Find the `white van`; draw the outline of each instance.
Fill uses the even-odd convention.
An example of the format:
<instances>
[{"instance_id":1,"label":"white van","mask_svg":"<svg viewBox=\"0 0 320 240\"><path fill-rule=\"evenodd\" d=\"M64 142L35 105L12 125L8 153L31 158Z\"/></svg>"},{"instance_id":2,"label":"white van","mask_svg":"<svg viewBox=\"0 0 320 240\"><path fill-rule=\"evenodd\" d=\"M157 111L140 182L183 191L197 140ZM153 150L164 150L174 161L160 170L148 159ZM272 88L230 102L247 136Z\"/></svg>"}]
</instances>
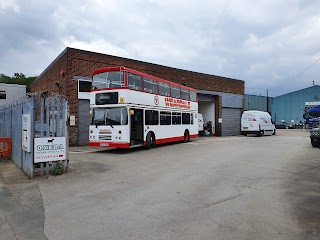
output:
<instances>
[{"instance_id":1,"label":"white van","mask_svg":"<svg viewBox=\"0 0 320 240\"><path fill-rule=\"evenodd\" d=\"M203 115L200 113L198 113L198 130L199 132L203 132L204 130L204 124Z\"/></svg>"},{"instance_id":2,"label":"white van","mask_svg":"<svg viewBox=\"0 0 320 240\"><path fill-rule=\"evenodd\" d=\"M241 122L241 134L247 136L245 135L252 134L257 134L258 136L267 135L275 135L276 133L275 126L272 121L272 119L269 113L267 112L260 111L254 110L250 110L252 111L244 111L242 115Z\"/></svg>"}]
</instances>

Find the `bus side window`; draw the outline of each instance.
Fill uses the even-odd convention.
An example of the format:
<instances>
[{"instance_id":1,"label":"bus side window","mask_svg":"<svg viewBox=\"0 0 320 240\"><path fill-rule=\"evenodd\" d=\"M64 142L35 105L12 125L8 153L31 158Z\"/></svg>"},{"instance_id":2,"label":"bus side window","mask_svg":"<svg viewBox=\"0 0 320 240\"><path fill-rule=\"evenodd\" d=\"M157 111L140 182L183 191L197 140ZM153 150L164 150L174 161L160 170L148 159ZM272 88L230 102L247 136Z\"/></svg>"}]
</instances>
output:
<instances>
[{"instance_id":1,"label":"bus side window","mask_svg":"<svg viewBox=\"0 0 320 240\"><path fill-rule=\"evenodd\" d=\"M171 112L160 112L160 125L171 125Z\"/></svg>"},{"instance_id":2,"label":"bus side window","mask_svg":"<svg viewBox=\"0 0 320 240\"><path fill-rule=\"evenodd\" d=\"M147 78L144 78L144 91L149 93L158 94L158 90L157 81Z\"/></svg>"},{"instance_id":3,"label":"bus side window","mask_svg":"<svg viewBox=\"0 0 320 240\"><path fill-rule=\"evenodd\" d=\"M181 124L181 113L173 112L172 113L172 123L173 125L177 125Z\"/></svg>"},{"instance_id":4,"label":"bus side window","mask_svg":"<svg viewBox=\"0 0 320 240\"><path fill-rule=\"evenodd\" d=\"M190 100L196 102L197 98L197 96L195 91L190 91Z\"/></svg>"},{"instance_id":5,"label":"bus side window","mask_svg":"<svg viewBox=\"0 0 320 240\"><path fill-rule=\"evenodd\" d=\"M189 100L190 98L189 90L185 89L181 89L181 98L184 100Z\"/></svg>"},{"instance_id":6,"label":"bus side window","mask_svg":"<svg viewBox=\"0 0 320 240\"><path fill-rule=\"evenodd\" d=\"M146 110L145 113L145 124L148 125L158 125L159 123L159 113L158 111L150 110Z\"/></svg>"},{"instance_id":7,"label":"bus side window","mask_svg":"<svg viewBox=\"0 0 320 240\"><path fill-rule=\"evenodd\" d=\"M170 88L169 84L162 82L157 83L159 84L159 89L160 95L166 96L170 97Z\"/></svg>"},{"instance_id":8,"label":"bus side window","mask_svg":"<svg viewBox=\"0 0 320 240\"><path fill-rule=\"evenodd\" d=\"M128 81L129 89L138 90L142 91L142 77L138 75L130 73L128 73Z\"/></svg>"},{"instance_id":9,"label":"bus side window","mask_svg":"<svg viewBox=\"0 0 320 240\"><path fill-rule=\"evenodd\" d=\"M180 98L180 88L175 86L172 86L171 84L171 97L176 98Z\"/></svg>"},{"instance_id":10,"label":"bus side window","mask_svg":"<svg viewBox=\"0 0 320 240\"><path fill-rule=\"evenodd\" d=\"M182 124L190 124L190 114L188 113L182 113Z\"/></svg>"}]
</instances>

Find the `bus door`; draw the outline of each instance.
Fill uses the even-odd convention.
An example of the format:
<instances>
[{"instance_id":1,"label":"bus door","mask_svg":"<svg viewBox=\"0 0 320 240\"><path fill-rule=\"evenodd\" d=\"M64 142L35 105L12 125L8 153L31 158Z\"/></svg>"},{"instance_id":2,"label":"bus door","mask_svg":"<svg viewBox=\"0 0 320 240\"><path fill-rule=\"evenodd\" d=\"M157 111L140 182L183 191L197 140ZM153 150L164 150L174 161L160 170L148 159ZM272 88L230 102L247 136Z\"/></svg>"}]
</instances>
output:
<instances>
[{"instance_id":1,"label":"bus door","mask_svg":"<svg viewBox=\"0 0 320 240\"><path fill-rule=\"evenodd\" d=\"M141 109L131 108L130 110L131 122L130 120L131 124L130 129L131 129L130 138L130 145L144 144L143 143L143 109Z\"/></svg>"}]
</instances>

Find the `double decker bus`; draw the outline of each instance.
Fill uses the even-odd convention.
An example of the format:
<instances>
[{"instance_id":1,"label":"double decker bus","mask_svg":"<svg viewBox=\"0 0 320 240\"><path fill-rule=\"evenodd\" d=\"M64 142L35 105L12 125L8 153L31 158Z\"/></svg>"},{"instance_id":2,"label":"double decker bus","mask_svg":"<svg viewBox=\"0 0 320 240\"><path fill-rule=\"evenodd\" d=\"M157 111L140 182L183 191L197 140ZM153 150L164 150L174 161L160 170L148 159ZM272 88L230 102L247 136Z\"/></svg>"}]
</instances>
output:
<instances>
[{"instance_id":1,"label":"double decker bus","mask_svg":"<svg viewBox=\"0 0 320 240\"><path fill-rule=\"evenodd\" d=\"M102 146L120 148L128 148L144 146L147 150L157 145L170 142L181 141L186 142L198 136L198 108L197 93L195 89L159 78L131 69L124 67L108 67L95 70L92 77L92 89L90 95L90 112L92 115L92 120L89 130L89 146Z\"/></svg>"}]
</instances>

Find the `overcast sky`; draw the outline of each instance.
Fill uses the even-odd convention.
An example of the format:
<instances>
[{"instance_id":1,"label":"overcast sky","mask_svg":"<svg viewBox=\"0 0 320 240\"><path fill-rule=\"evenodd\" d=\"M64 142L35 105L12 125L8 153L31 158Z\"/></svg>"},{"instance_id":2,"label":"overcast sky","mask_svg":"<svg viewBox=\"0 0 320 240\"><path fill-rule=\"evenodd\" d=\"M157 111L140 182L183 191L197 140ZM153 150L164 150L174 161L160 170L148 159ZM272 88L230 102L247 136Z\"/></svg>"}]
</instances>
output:
<instances>
[{"instance_id":1,"label":"overcast sky","mask_svg":"<svg viewBox=\"0 0 320 240\"><path fill-rule=\"evenodd\" d=\"M29 76L37 76L67 47L71 47L133 59L199 72L244 80L247 94L265 94L268 88L270 96L274 96L312 86L313 82L320 86L320 0L204 0L200 1L172 0L40 0L0 0L0 72L11 76L16 72L21 72Z\"/></svg>"}]
</instances>

